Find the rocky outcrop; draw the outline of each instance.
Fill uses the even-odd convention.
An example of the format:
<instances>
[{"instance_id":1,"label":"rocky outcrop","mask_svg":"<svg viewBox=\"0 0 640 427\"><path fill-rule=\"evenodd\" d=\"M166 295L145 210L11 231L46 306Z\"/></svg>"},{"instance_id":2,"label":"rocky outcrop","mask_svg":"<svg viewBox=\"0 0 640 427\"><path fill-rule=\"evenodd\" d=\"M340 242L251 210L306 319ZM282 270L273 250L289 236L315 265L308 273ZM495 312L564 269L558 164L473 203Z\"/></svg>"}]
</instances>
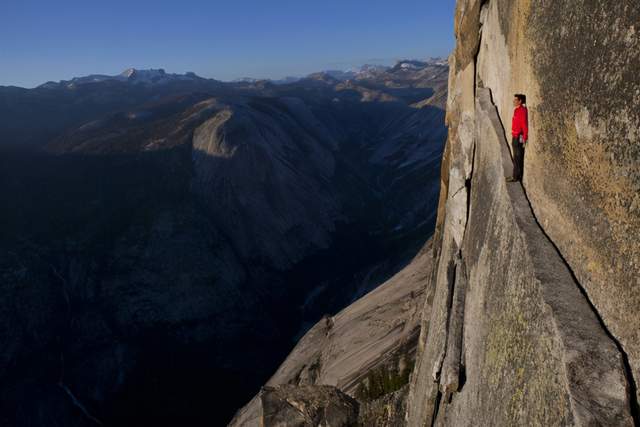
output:
<instances>
[{"instance_id":1,"label":"rocky outcrop","mask_svg":"<svg viewBox=\"0 0 640 427\"><path fill-rule=\"evenodd\" d=\"M638 422L637 387L640 371L637 305L640 297L640 245L640 216L636 208L640 185L640 157L637 128L640 103L640 42L636 33L640 12L638 2L568 2L459 0L456 15L457 49L450 59L448 114L449 137L443 160L440 203L434 243L433 302L426 302L415 368L411 380L406 417L407 425L633 425ZM526 93L529 101L530 139L526 149L524 183L506 183L504 177L511 174L511 158L506 137L510 132L513 93Z\"/></svg>"},{"instance_id":2,"label":"rocky outcrop","mask_svg":"<svg viewBox=\"0 0 640 427\"><path fill-rule=\"evenodd\" d=\"M356 426L358 422L359 405L355 400L334 387L328 386L304 386L300 387L283 385L278 387L263 387L258 395L233 418L231 425L246 427L297 427L316 426L345 427Z\"/></svg>"},{"instance_id":3,"label":"rocky outcrop","mask_svg":"<svg viewBox=\"0 0 640 427\"><path fill-rule=\"evenodd\" d=\"M361 402L359 414L359 425L369 427L399 427L405 425L405 414L408 389L408 385L406 385L394 392L386 394L375 400Z\"/></svg>"},{"instance_id":4,"label":"rocky outcrop","mask_svg":"<svg viewBox=\"0 0 640 427\"><path fill-rule=\"evenodd\" d=\"M280 389L285 390L315 390L311 386L331 386L356 399L360 407L360 425L373 426L401 425L404 419L406 397L408 390L407 381L414 362L423 301L430 296L425 293L426 280L431 273L431 246L428 242L417 256L402 270L382 285L333 316L326 316L306 333L259 394L236 414L232 426L252 425L246 420L254 418L260 404L264 405L264 390Z\"/></svg>"},{"instance_id":5,"label":"rocky outcrop","mask_svg":"<svg viewBox=\"0 0 640 427\"><path fill-rule=\"evenodd\" d=\"M241 427L307 427L316 426L339 427L393 427L403 425L407 387L401 389L371 402L361 402L344 393L336 387L323 385L308 385L302 386L282 385L274 387L266 386L261 389L257 396L237 413L230 425Z\"/></svg>"},{"instance_id":6,"label":"rocky outcrop","mask_svg":"<svg viewBox=\"0 0 640 427\"><path fill-rule=\"evenodd\" d=\"M348 394L355 395L369 372L382 366L402 374L405 369L410 371L418 332L418 328L427 277L430 272L431 261L429 255L430 245L427 244L411 263L384 284L333 316L325 317L307 332L266 385L293 384L324 384L336 386Z\"/></svg>"}]
</instances>

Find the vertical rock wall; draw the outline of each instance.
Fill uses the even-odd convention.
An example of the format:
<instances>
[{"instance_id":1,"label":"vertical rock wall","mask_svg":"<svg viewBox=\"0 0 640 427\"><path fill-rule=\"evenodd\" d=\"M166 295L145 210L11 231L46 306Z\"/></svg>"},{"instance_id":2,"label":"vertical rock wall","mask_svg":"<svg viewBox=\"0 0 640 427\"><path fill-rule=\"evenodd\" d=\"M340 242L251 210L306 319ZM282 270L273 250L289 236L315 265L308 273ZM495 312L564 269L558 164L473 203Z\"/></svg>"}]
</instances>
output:
<instances>
[{"instance_id":1,"label":"vertical rock wall","mask_svg":"<svg viewBox=\"0 0 640 427\"><path fill-rule=\"evenodd\" d=\"M432 277L433 299L428 299L407 406L408 425L633 425L638 416L636 382L640 377L640 254L640 44L639 39L640 3L629 1L458 0L455 20L457 47L451 58L448 112L449 138L443 161L442 189L434 245L437 266ZM504 182L512 170L508 145L513 93L527 93L530 116L530 141L526 151L524 184Z\"/></svg>"}]
</instances>

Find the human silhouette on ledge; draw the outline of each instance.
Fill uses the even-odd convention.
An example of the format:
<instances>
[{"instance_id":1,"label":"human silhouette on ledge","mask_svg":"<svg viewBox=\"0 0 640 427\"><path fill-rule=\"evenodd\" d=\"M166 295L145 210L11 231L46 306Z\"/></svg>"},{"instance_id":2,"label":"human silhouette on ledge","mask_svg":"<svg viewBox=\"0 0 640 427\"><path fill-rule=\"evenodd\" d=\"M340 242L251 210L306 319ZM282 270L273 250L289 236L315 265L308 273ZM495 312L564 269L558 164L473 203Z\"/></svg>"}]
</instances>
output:
<instances>
[{"instance_id":1,"label":"human silhouette on ledge","mask_svg":"<svg viewBox=\"0 0 640 427\"><path fill-rule=\"evenodd\" d=\"M526 105L526 96L523 94L515 94L513 104L515 108L512 120L512 143L513 165L513 175L505 179L509 182L521 181L523 176L523 169L525 145L528 139L528 111Z\"/></svg>"}]
</instances>

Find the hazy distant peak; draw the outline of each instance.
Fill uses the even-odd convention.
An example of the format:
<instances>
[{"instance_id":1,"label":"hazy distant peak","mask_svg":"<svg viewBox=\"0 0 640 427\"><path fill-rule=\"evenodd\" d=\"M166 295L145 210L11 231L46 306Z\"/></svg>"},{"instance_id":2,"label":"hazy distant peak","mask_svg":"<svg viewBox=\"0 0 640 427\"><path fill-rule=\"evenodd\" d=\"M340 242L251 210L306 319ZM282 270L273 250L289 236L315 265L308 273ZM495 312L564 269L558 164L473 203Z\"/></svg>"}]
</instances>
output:
<instances>
[{"instance_id":1,"label":"hazy distant peak","mask_svg":"<svg viewBox=\"0 0 640 427\"><path fill-rule=\"evenodd\" d=\"M430 58L426 60L405 59L397 61L395 65L391 69L391 71L406 70L420 70L430 66L447 66L448 64L447 60L442 58Z\"/></svg>"},{"instance_id":2,"label":"hazy distant peak","mask_svg":"<svg viewBox=\"0 0 640 427\"><path fill-rule=\"evenodd\" d=\"M375 64L364 64L356 69L355 71L359 73L374 72L382 72L387 70L392 67L390 67L385 65Z\"/></svg>"},{"instance_id":3,"label":"hazy distant peak","mask_svg":"<svg viewBox=\"0 0 640 427\"><path fill-rule=\"evenodd\" d=\"M296 76L286 76L286 77L279 79L275 80L271 80L272 83L277 84L287 84L294 83L299 81L303 78L302 77Z\"/></svg>"},{"instance_id":4,"label":"hazy distant peak","mask_svg":"<svg viewBox=\"0 0 640 427\"><path fill-rule=\"evenodd\" d=\"M265 80L263 79L248 77L241 77L243 78L238 78L231 81L234 83L249 83L251 84L259 82L261 80Z\"/></svg>"},{"instance_id":5,"label":"hazy distant peak","mask_svg":"<svg viewBox=\"0 0 640 427\"><path fill-rule=\"evenodd\" d=\"M126 78L129 78L133 76L135 74L136 70L135 68L128 68L119 75Z\"/></svg>"},{"instance_id":6,"label":"hazy distant peak","mask_svg":"<svg viewBox=\"0 0 640 427\"><path fill-rule=\"evenodd\" d=\"M347 72L336 70L328 70L309 74L306 79L321 81L328 83L336 83L343 79L347 73Z\"/></svg>"},{"instance_id":7,"label":"hazy distant peak","mask_svg":"<svg viewBox=\"0 0 640 427\"><path fill-rule=\"evenodd\" d=\"M148 80L159 79L163 78L167 76L165 70L161 68L159 69L154 69L140 70L133 68L129 68L123 72L119 75L128 79ZM178 75L171 75L174 76L180 76Z\"/></svg>"},{"instance_id":8,"label":"hazy distant peak","mask_svg":"<svg viewBox=\"0 0 640 427\"><path fill-rule=\"evenodd\" d=\"M39 86L39 88L44 88L53 89L61 87L72 89L80 85L91 83L95 83L109 81L117 81L148 84L162 84L177 81L185 81L203 79L192 72L188 72L184 74L168 74L163 68L155 69L137 69L132 67L125 70L121 73L117 75L107 75L95 74L79 77L75 77L68 81L63 80L57 83L51 81Z\"/></svg>"}]
</instances>

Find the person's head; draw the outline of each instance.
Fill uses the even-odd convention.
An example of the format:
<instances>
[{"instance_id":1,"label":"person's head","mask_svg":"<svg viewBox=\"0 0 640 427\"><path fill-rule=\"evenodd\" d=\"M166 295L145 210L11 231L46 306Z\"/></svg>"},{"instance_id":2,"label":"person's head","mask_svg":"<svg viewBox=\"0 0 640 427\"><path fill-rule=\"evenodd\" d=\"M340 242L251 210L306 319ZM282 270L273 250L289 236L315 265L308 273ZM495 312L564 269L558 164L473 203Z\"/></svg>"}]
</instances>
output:
<instances>
[{"instance_id":1,"label":"person's head","mask_svg":"<svg viewBox=\"0 0 640 427\"><path fill-rule=\"evenodd\" d=\"M515 94L513 103L514 107L524 106L526 103L526 95L522 94Z\"/></svg>"}]
</instances>

